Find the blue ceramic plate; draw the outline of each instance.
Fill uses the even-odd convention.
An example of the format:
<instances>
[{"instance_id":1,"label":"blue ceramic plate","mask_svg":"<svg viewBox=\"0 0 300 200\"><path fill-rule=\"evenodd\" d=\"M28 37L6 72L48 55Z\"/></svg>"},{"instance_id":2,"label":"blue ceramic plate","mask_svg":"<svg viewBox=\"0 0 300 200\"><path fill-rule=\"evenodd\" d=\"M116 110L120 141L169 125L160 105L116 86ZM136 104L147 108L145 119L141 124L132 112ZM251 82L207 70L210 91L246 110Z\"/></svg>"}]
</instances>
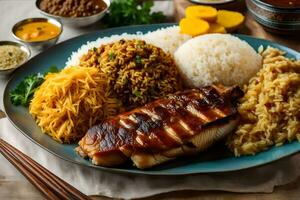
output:
<instances>
[{"instance_id":1,"label":"blue ceramic plate","mask_svg":"<svg viewBox=\"0 0 300 200\"><path fill-rule=\"evenodd\" d=\"M227 148L221 143L208 151L192 158L179 159L148 170L140 170L135 168L130 164L117 168L107 168L92 165L89 161L82 158L75 153L74 149L77 145L76 144L68 145L59 144L46 135L42 133L40 129L30 115L26 108L13 106L10 101L9 96L9 91L13 89L25 76L40 72L45 72L51 65L55 65L63 69L65 63L72 52L77 50L84 43L95 40L99 37L109 36L115 34L120 34L125 32L130 33L134 33L138 31L145 32L152 31L162 27L170 26L170 24L162 24L158 25L134 26L111 29L80 36L61 43L36 56L29 61L17 70L7 84L4 94L4 105L6 113L11 122L28 138L48 151L65 160L82 165L103 170L117 172L154 175L177 175L201 173L224 172L244 169L261 165L271 162L290 155L300 151L300 143L294 142L262 152L254 156L247 156L236 158L229 153L225 153ZM256 50L261 44L265 47L269 45L283 50L287 52L287 56L300 59L300 54L295 51L288 48L272 42L243 35L236 35L247 42Z\"/></svg>"}]
</instances>

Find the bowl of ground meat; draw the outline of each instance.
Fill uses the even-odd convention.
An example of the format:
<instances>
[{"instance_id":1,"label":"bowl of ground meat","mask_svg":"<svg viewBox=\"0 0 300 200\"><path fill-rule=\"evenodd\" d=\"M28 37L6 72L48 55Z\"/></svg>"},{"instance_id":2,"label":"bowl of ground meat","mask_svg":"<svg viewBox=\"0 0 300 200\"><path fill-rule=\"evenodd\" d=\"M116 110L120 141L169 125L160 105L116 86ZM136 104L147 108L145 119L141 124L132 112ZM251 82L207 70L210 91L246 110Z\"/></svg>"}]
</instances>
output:
<instances>
[{"instance_id":1,"label":"bowl of ground meat","mask_svg":"<svg viewBox=\"0 0 300 200\"><path fill-rule=\"evenodd\" d=\"M75 27L79 27L88 26L100 20L106 13L110 5L110 0L36 0L36 6L40 12L47 17L54 18L60 21L65 25Z\"/></svg>"}]
</instances>

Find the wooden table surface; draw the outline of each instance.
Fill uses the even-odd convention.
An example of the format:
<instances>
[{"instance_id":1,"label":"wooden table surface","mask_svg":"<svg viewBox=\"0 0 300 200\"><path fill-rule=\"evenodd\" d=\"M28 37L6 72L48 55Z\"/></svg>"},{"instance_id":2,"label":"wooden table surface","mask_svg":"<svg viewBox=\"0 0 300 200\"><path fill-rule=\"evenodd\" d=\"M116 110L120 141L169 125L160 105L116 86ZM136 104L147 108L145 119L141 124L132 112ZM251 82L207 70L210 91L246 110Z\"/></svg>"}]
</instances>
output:
<instances>
[{"instance_id":1,"label":"wooden table surface","mask_svg":"<svg viewBox=\"0 0 300 200\"><path fill-rule=\"evenodd\" d=\"M212 191L201 192L197 191L184 191L174 192L158 195L144 199L151 200L155 199L170 200L179 200L183 199L192 200L199 199L208 200L239 200L243 199L248 200L300 200L300 176L297 180L287 185L275 188L274 192L270 194L248 194L243 194L226 192ZM45 199L43 195L38 192L36 188L35 188L25 179L17 181L13 180L3 180L0 173L0 200L40 200ZM250 15L246 13L246 19L245 26L238 32L241 33L251 35L261 38L265 38L280 43L296 50L300 52L300 37L296 37L277 35L267 32L257 23L253 19ZM183 16L184 7L191 4L185 0L174 0L175 4L175 8L177 15L177 19ZM111 198L96 196L98 197L91 197L96 200L106 200ZM2 164L9 164L8 162L6 163L0 163L0 168Z\"/></svg>"}]
</instances>

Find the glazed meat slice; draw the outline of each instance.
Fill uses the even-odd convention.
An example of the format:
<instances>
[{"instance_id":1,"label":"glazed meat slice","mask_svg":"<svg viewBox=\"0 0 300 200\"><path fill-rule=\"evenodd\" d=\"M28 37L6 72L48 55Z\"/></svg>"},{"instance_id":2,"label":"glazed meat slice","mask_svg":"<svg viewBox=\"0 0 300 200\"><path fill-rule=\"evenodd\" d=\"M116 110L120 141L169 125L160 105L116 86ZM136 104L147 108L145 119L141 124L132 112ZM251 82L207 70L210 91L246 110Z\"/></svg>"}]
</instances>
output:
<instances>
[{"instance_id":1,"label":"glazed meat slice","mask_svg":"<svg viewBox=\"0 0 300 200\"><path fill-rule=\"evenodd\" d=\"M95 165L108 166L113 166L121 164L130 158L136 167L141 168L148 168L186 154L193 154L203 150L222 138L236 127L238 119L235 104L237 99L242 95L242 91L237 87L228 88L220 85L213 85L201 88L186 90L155 101L133 110L119 115L104 121L100 124L90 128L86 134L79 143L79 147L76 149L79 154L84 157L88 156Z\"/></svg>"}]
</instances>

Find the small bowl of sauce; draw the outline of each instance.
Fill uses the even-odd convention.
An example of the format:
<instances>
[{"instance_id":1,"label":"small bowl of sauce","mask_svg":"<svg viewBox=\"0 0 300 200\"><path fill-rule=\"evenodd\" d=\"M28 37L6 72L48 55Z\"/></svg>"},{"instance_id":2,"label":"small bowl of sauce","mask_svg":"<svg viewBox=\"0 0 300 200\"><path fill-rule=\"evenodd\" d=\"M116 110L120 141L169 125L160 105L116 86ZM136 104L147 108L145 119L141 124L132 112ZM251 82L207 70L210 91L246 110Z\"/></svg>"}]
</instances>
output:
<instances>
[{"instance_id":1,"label":"small bowl of sauce","mask_svg":"<svg viewBox=\"0 0 300 200\"><path fill-rule=\"evenodd\" d=\"M8 75L9 74L19 67L28 60L31 54L30 50L24 45L20 43L9 41L0 41L0 76Z\"/></svg>"},{"instance_id":2,"label":"small bowl of sauce","mask_svg":"<svg viewBox=\"0 0 300 200\"><path fill-rule=\"evenodd\" d=\"M295 35L300 33L300 0L245 0L249 11L253 16L256 21L264 26L267 30L281 34L295 34Z\"/></svg>"},{"instance_id":3,"label":"small bowl of sauce","mask_svg":"<svg viewBox=\"0 0 300 200\"><path fill-rule=\"evenodd\" d=\"M38 18L30 18L21 21L14 25L12 29L13 36L19 41L23 43L25 43L31 47L38 50L42 50L48 48L56 43L60 36L62 32L62 27L61 23L54 19Z\"/></svg>"}]
</instances>

